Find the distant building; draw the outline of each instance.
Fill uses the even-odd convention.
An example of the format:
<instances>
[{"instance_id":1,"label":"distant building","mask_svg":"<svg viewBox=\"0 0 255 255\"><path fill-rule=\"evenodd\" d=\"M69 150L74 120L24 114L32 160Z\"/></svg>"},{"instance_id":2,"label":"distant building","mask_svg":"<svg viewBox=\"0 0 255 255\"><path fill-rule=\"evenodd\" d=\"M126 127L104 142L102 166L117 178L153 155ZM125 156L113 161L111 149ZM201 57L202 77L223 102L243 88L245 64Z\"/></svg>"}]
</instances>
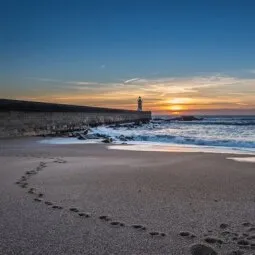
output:
<instances>
[{"instance_id":1,"label":"distant building","mask_svg":"<svg viewBox=\"0 0 255 255\"><path fill-rule=\"evenodd\" d=\"M137 111L142 111L142 99L139 95L138 102L137 100L138 104Z\"/></svg>"}]
</instances>

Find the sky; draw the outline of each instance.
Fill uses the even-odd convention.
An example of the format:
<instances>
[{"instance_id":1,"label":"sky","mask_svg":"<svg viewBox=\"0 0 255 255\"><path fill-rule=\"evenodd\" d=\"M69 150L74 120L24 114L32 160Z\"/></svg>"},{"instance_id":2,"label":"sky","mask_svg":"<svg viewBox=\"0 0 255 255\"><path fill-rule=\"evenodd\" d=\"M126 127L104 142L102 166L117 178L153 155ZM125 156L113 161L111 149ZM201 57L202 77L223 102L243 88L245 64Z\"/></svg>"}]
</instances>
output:
<instances>
[{"instance_id":1,"label":"sky","mask_svg":"<svg viewBox=\"0 0 255 255\"><path fill-rule=\"evenodd\" d=\"M138 96L143 97L143 110L151 110L155 114L255 114L255 1L251 0L180 0L176 1L154 0L49 0L40 1L28 0L9 0L0 2L0 98L7 98L116 108L136 109Z\"/></svg>"}]
</instances>

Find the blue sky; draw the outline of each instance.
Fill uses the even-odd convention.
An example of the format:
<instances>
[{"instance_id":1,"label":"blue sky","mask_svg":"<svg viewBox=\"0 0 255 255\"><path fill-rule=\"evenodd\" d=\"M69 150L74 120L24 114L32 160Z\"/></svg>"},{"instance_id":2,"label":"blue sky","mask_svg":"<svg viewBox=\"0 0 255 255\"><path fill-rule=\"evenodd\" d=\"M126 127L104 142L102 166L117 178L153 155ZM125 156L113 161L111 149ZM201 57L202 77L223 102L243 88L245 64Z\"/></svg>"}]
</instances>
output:
<instances>
[{"instance_id":1,"label":"blue sky","mask_svg":"<svg viewBox=\"0 0 255 255\"><path fill-rule=\"evenodd\" d=\"M201 102L203 94L198 90L199 96L179 93L170 93L172 88L187 86L195 80L215 80L234 79L234 87L228 87L227 93L239 93L239 99L244 97L239 103L248 102L248 106L243 108L255 109L250 95L255 91L252 85L255 79L255 2L246 0L240 1L221 0L211 1L142 1L107 0L61 1L32 1L28 0L20 1L9 0L1 3L0 17L2 36L0 40L0 91L3 97L19 98L67 103L85 104L116 107L123 108L133 108L132 97L124 94L141 95L148 98L148 107L164 109L155 102L163 103L176 98L198 98ZM109 92L123 91L122 99L127 103L121 103L118 96ZM150 90L159 80L162 86L156 90ZM101 94L110 94L109 101L106 95L103 104ZM219 104L219 108L228 108L233 106ZM204 100L209 96L205 93ZM227 92L223 85L223 92ZM216 97L220 97L218 90ZM128 79L133 81L125 83Z\"/></svg>"}]
</instances>

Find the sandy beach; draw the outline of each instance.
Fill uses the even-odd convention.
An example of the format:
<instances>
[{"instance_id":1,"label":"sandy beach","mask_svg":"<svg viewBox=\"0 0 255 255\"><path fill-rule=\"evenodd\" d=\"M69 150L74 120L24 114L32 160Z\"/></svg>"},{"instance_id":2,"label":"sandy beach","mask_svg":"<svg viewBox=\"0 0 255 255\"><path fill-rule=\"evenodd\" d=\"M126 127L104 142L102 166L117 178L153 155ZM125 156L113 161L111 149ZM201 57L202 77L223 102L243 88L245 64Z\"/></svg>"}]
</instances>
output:
<instances>
[{"instance_id":1,"label":"sandy beach","mask_svg":"<svg viewBox=\"0 0 255 255\"><path fill-rule=\"evenodd\" d=\"M128 151L107 149L107 145L97 144L56 145L37 143L42 138L21 138L19 139L4 139L0 140L0 247L0 254L152 254L251 254L255 255L255 164L251 162L238 162L226 158L237 156L229 154Z\"/></svg>"}]
</instances>

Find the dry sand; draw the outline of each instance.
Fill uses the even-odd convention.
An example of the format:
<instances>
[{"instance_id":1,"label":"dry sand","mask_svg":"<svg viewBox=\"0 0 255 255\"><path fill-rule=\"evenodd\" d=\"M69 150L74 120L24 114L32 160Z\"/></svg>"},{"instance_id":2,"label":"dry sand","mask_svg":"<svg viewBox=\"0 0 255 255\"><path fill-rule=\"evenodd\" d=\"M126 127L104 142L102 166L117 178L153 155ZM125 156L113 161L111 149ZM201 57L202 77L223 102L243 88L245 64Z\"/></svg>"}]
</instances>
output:
<instances>
[{"instance_id":1,"label":"dry sand","mask_svg":"<svg viewBox=\"0 0 255 255\"><path fill-rule=\"evenodd\" d=\"M37 143L40 138L0 139L0 254L146 254L255 254L255 163L239 162L227 159L236 155L197 153L141 152L108 150L106 145L50 145Z\"/></svg>"}]
</instances>

